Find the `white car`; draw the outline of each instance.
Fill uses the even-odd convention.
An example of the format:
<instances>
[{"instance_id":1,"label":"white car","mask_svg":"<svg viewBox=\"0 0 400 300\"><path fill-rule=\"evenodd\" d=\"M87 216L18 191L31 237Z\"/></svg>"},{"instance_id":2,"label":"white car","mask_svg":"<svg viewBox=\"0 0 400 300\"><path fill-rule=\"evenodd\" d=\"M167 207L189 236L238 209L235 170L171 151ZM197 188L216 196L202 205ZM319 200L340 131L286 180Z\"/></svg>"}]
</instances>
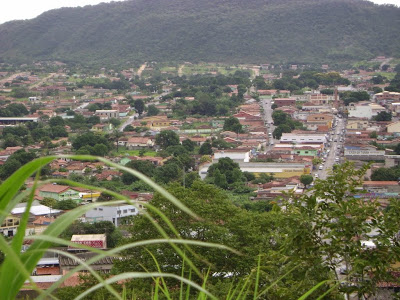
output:
<instances>
[{"instance_id":1,"label":"white car","mask_svg":"<svg viewBox=\"0 0 400 300\"><path fill-rule=\"evenodd\" d=\"M315 178L319 178L319 176L316 172L315 177Z\"/></svg>"},{"instance_id":2,"label":"white car","mask_svg":"<svg viewBox=\"0 0 400 300\"><path fill-rule=\"evenodd\" d=\"M319 170L322 170L323 169L323 165L320 165L319 168Z\"/></svg>"}]
</instances>

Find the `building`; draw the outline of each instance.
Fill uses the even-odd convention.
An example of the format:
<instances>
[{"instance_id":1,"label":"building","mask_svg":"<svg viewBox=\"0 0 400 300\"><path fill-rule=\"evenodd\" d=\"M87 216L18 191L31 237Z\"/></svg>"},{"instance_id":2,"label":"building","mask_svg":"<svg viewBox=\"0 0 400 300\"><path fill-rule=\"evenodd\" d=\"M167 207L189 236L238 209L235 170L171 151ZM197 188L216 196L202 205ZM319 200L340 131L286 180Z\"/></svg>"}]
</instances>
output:
<instances>
[{"instance_id":1,"label":"building","mask_svg":"<svg viewBox=\"0 0 400 300\"><path fill-rule=\"evenodd\" d=\"M54 199L58 201L66 200L70 200L81 201L81 199L79 196L79 191L73 189L69 186L60 185L56 184L47 184L42 186L38 189L39 193L39 196L45 198L50 198Z\"/></svg>"},{"instance_id":2,"label":"building","mask_svg":"<svg viewBox=\"0 0 400 300\"><path fill-rule=\"evenodd\" d=\"M387 132L390 133L400 133L400 121L395 121L397 122L393 122L387 125Z\"/></svg>"},{"instance_id":3,"label":"building","mask_svg":"<svg viewBox=\"0 0 400 300\"><path fill-rule=\"evenodd\" d=\"M235 161L245 162L249 162L251 157L251 150L247 148L243 149L237 148L236 149L216 150L214 154L213 160L216 161L220 159L221 158L229 158Z\"/></svg>"},{"instance_id":4,"label":"building","mask_svg":"<svg viewBox=\"0 0 400 300\"><path fill-rule=\"evenodd\" d=\"M278 107L287 106L295 106L296 104L296 99L294 98L276 98L275 97L274 102Z\"/></svg>"},{"instance_id":5,"label":"building","mask_svg":"<svg viewBox=\"0 0 400 300\"><path fill-rule=\"evenodd\" d=\"M20 223L20 218L18 217L13 216L9 216L7 217L6 217L1 225L0 229L0 233L8 237L13 237L16 233L18 227Z\"/></svg>"},{"instance_id":6,"label":"building","mask_svg":"<svg viewBox=\"0 0 400 300\"><path fill-rule=\"evenodd\" d=\"M375 103L364 101L365 102L353 103L349 103L351 104L347 107L348 113L348 117L363 118L370 119L375 116L380 112L385 111L386 109L380 105Z\"/></svg>"},{"instance_id":7,"label":"building","mask_svg":"<svg viewBox=\"0 0 400 300\"><path fill-rule=\"evenodd\" d=\"M400 93L396 92L383 91L383 92L375 94L374 96L376 100L376 102L381 103L385 103L389 100L390 101L400 101Z\"/></svg>"},{"instance_id":8,"label":"building","mask_svg":"<svg viewBox=\"0 0 400 300\"><path fill-rule=\"evenodd\" d=\"M374 160L384 160L385 158L385 151L381 150L376 150L376 148L368 146L345 146L344 149L344 155L346 159L351 160L361 160L365 161Z\"/></svg>"},{"instance_id":9,"label":"building","mask_svg":"<svg viewBox=\"0 0 400 300\"><path fill-rule=\"evenodd\" d=\"M85 234L81 235L73 235L70 242L100 249L107 249L106 234ZM79 250L79 248L76 248L72 246L68 246L68 250Z\"/></svg>"},{"instance_id":10,"label":"building","mask_svg":"<svg viewBox=\"0 0 400 300\"><path fill-rule=\"evenodd\" d=\"M132 138L128 138L128 139L125 146L129 149L136 149L148 147L151 148L155 145L153 140L147 137L130 137Z\"/></svg>"},{"instance_id":11,"label":"building","mask_svg":"<svg viewBox=\"0 0 400 300\"><path fill-rule=\"evenodd\" d=\"M109 221L113 223L117 228L121 223L121 219L134 216L138 214L139 212L138 208L132 205L126 204L120 204L122 205L106 206L98 206L87 212L86 211L85 220L88 222L93 223L101 221Z\"/></svg>"},{"instance_id":12,"label":"building","mask_svg":"<svg viewBox=\"0 0 400 300\"><path fill-rule=\"evenodd\" d=\"M99 116L101 120L108 120L112 118L119 118L119 111L117 110L96 110L95 115Z\"/></svg>"},{"instance_id":13,"label":"building","mask_svg":"<svg viewBox=\"0 0 400 300\"><path fill-rule=\"evenodd\" d=\"M319 126L326 126L329 128L331 128L333 124L334 117L332 115L328 114L311 114L307 116L307 128L312 130L313 129L317 128Z\"/></svg>"},{"instance_id":14,"label":"building","mask_svg":"<svg viewBox=\"0 0 400 300\"><path fill-rule=\"evenodd\" d=\"M293 132L291 133L283 133L281 139L281 143L286 143L305 144L309 143L312 144L316 144L316 143L320 144L324 144L327 142L327 138L325 134L313 134L301 133Z\"/></svg>"}]
</instances>

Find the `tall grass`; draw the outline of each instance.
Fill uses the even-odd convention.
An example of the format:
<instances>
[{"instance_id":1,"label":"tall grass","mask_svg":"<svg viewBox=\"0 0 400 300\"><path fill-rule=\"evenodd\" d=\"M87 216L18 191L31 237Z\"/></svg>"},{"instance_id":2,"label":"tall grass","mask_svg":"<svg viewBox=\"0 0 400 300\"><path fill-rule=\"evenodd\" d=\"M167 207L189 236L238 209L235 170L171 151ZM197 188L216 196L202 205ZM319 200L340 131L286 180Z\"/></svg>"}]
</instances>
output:
<instances>
[{"instance_id":1,"label":"tall grass","mask_svg":"<svg viewBox=\"0 0 400 300\"><path fill-rule=\"evenodd\" d=\"M79 295L76 299L82 299L98 289L104 288L116 299L127 299L127 292L125 288L121 292L116 290L113 284L135 279L152 278L154 282L153 299L165 298L172 299L165 278L172 278L180 282L180 288L179 299L190 299L195 289L198 299L217 299L207 289L207 280L210 274L203 274L185 254L187 252L193 253L191 246L211 247L239 253L233 249L222 245L190 240L183 240L173 225L163 213L148 203L139 203L147 209L154 212L163 219L175 236L168 236L163 228L143 211L164 238L148 240L126 244L109 250L100 250L82 245L78 245L59 238L60 234L78 218L90 210L98 206L128 203L137 206L138 202L134 202L120 194L107 190L85 185L67 180L57 180L39 181L40 169L57 157L52 156L39 158L30 162L22 167L0 185L0 222L2 223L12 210L22 199L27 197L27 208L21 219L19 227L16 234L10 244L0 233L0 249L5 255L4 261L0 267L0 299L16 299L19 292L23 287L28 287L38 292L38 299L45 299L56 298L52 295L62 283L77 272L86 270L99 282ZM80 206L60 216L40 235L25 237L25 232L28 224L29 212L34 197L35 189L46 182L62 182L67 184L105 191L118 200L108 202L94 203ZM126 250L131 248L166 243L172 246L182 260L182 273L179 275L161 272L157 261L153 256L155 265L159 272L128 272L105 279L90 266L106 256L116 257ZM32 281L31 275L39 260L47 250L72 258L80 264L64 275L61 280L56 282L46 290L42 290ZM85 156L63 156L76 160L95 160L102 161L107 165L132 174L160 193L180 209L195 218L200 219L192 211L167 191L139 172L99 157ZM260 259L258 265L254 272L238 284L232 285L225 299L248 299L251 281L256 288L252 291L253 299L260 299L267 293L268 288L259 288L260 268ZM54 244L77 247L97 254L87 261L82 261L74 255L50 247ZM31 190L19 192L26 180L36 173L34 184ZM31 245L25 252L21 252L23 243L27 239L33 241ZM190 278L193 273L204 280L200 286ZM186 278L184 274L189 274Z\"/></svg>"}]
</instances>

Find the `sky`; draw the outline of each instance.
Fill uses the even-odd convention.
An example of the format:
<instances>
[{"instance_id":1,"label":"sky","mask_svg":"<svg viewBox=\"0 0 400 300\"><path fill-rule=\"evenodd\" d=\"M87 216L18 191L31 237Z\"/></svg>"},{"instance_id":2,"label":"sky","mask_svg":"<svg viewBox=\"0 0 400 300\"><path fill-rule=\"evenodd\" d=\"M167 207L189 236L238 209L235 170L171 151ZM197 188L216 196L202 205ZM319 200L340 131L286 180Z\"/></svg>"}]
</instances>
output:
<instances>
[{"instance_id":1,"label":"sky","mask_svg":"<svg viewBox=\"0 0 400 300\"><path fill-rule=\"evenodd\" d=\"M102 2L111 2L111 0L0 0L3 2L1 6L0 13L0 24L1 24L7 21L16 20L29 19L34 18L44 12L52 9L64 7L73 7L89 5L94 5L98 4ZM383 3L394 4L400 7L400 0L370 0L373 2L379 4L385 4ZM115 0L115 2L121 1L123 0Z\"/></svg>"}]
</instances>

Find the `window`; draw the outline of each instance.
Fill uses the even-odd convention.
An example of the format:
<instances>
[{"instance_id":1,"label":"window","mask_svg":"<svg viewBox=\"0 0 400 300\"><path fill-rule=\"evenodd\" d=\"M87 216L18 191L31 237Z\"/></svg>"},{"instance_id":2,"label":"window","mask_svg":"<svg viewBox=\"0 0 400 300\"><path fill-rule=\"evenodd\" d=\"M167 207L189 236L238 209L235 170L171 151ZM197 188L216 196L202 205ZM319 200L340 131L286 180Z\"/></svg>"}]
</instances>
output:
<instances>
[{"instance_id":1,"label":"window","mask_svg":"<svg viewBox=\"0 0 400 300\"><path fill-rule=\"evenodd\" d=\"M123 213L127 213L127 210L123 210Z\"/></svg>"},{"instance_id":2,"label":"window","mask_svg":"<svg viewBox=\"0 0 400 300\"><path fill-rule=\"evenodd\" d=\"M135 209L132 209L129 211L134 212L135 212Z\"/></svg>"},{"instance_id":3,"label":"window","mask_svg":"<svg viewBox=\"0 0 400 300\"><path fill-rule=\"evenodd\" d=\"M103 208L99 208L99 211L103 211Z\"/></svg>"},{"instance_id":4,"label":"window","mask_svg":"<svg viewBox=\"0 0 400 300\"><path fill-rule=\"evenodd\" d=\"M121 210L117 210L117 214L121 214Z\"/></svg>"}]
</instances>

